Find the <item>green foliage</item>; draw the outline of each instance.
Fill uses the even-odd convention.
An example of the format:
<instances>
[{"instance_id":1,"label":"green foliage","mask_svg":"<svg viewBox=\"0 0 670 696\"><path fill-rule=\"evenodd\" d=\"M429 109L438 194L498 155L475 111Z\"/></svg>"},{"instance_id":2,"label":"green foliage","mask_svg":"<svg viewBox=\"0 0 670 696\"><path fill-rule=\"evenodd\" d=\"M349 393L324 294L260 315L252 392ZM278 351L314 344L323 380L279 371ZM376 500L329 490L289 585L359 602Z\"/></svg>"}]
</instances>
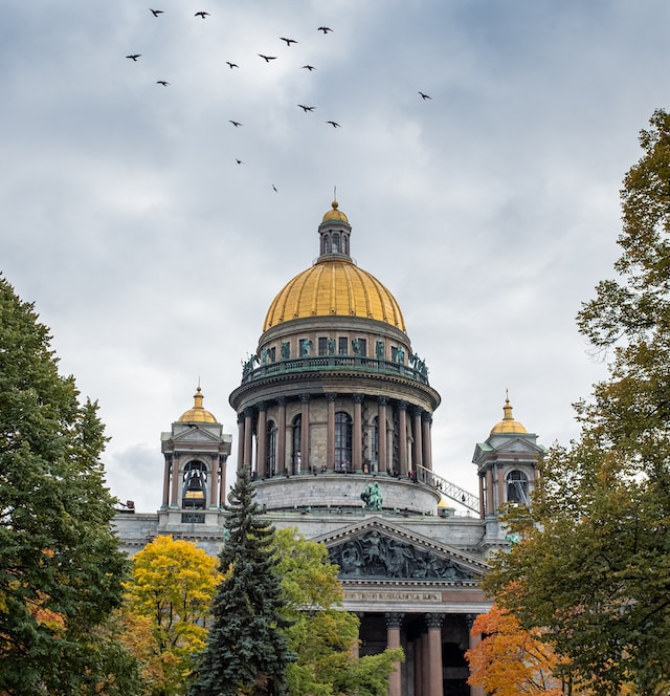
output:
<instances>
[{"instance_id":1,"label":"green foliage","mask_svg":"<svg viewBox=\"0 0 670 696\"><path fill-rule=\"evenodd\" d=\"M286 631L290 646L297 655L297 661L288 667L288 685L291 696L342 696L355 693L361 696L386 696L388 689L388 676L395 667L395 662L403 661L402 650L388 650L380 655L354 659L352 652L354 641L358 640L359 618L342 609L343 590L338 578L338 567L330 562L326 546L299 536L293 528L276 531L277 567L287 599L284 613L293 624Z\"/></svg>"},{"instance_id":2,"label":"green foliage","mask_svg":"<svg viewBox=\"0 0 670 696\"><path fill-rule=\"evenodd\" d=\"M6 280L0 276L0 691L6 694L58 694L132 693L135 686L133 661L114 641L114 629L107 621L122 600L122 581L128 565L110 528L114 512L113 500L104 484L104 473L100 458L105 445L104 429L98 418L96 403L80 405L73 377L60 377L48 329L38 322L33 305L21 301Z\"/></svg>"},{"instance_id":3,"label":"green foliage","mask_svg":"<svg viewBox=\"0 0 670 696\"><path fill-rule=\"evenodd\" d=\"M213 605L213 617L206 648L199 658L188 693L192 696L220 696L273 694L279 696L286 692L286 669L296 657L289 647L285 632L291 623L285 614L287 600L280 583L274 544L274 528L260 520L261 509L254 499L255 495L247 469L238 472L236 484L230 492L226 509L229 514L225 527L226 541L220 555L220 567L224 575L217 589Z\"/></svg>"},{"instance_id":4,"label":"green foliage","mask_svg":"<svg viewBox=\"0 0 670 696\"><path fill-rule=\"evenodd\" d=\"M582 428L580 439L568 448L555 447L541 469L541 482L530 512L517 511L511 522L523 539L507 556L499 557L484 586L519 617L524 627L543 626L549 629L548 637L560 653L571 658L570 669L592 683L594 694L609 695L628 682L639 696L651 696L663 690L670 663L670 211L670 115L658 110L639 139L645 155L627 174L622 192L623 230L618 241L624 251L615 267L619 277L599 283L595 300L585 303L578 317L579 329L609 360L610 378L594 387L593 401L577 403L577 416Z\"/></svg>"},{"instance_id":5,"label":"green foliage","mask_svg":"<svg viewBox=\"0 0 670 696\"><path fill-rule=\"evenodd\" d=\"M142 660L147 683L147 693L156 696L170 696L183 693L186 679L193 666L193 656L205 648L210 606L219 577L217 560L191 542L183 540L173 540L171 536L159 536L133 557L132 579L127 585L127 611L139 617L147 617L150 621L150 635L140 644L134 646ZM138 634L138 622L126 620L134 634Z\"/></svg>"}]
</instances>

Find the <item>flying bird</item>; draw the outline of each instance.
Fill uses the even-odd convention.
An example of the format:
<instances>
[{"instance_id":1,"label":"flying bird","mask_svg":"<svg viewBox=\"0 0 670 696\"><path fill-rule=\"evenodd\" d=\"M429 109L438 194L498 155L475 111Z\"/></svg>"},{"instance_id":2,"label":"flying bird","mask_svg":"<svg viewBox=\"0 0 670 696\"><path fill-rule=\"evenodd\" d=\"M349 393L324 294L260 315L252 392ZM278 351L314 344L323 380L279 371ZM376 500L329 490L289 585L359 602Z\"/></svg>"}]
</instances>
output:
<instances>
[{"instance_id":1,"label":"flying bird","mask_svg":"<svg viewBox=\"0 0 670 696\"><path fill-rule=\"evenodd\" d=\"M155 10L151 8L149 8L152 13L154 17L158 17L161 14L165 12L161 10Z\"/></svg>"},{"instance_id":2,"label":"flying bird","mask_svg":"<svg viewBox=\"0 0 670 696\"><path fill-rule=\"evenodd\" d=\"M230 120L228 121L236 127L242 126L243 125L239 122L232 120Z\"/></svg>"},{"instance_id":3,"label":"flying bird","mask_svg":"<svg viewBox=\"0 0 670 696\"><path fill-rule=\"evenodd\" d=\"M307 65L302 66L302 69L308 69L311 73L311 71L315 70L315 67L311 65L307 64Z\"/></svg>"},{"instance_id":4,"label":"flying bird","mask_svg":"<svg viewBox=\"0 0 670 696\"><path fill-rule=\"evenodd\" d=\"M274 184L272 184L272 187L273 191L278 192L278 190Z\"/></svg>"},{"instance_id":5,"label":"flying bird","mask_svg":"<svg viewBox=\"0 0 670 696\"><path fill-rule=\"evenodd\" d=\"M295 40L289 38L281 37L280 36L280 40L286 42L288 48L293 43L297 44L298 42Z\"/></svg>"},{"instance_id":6,"label":"flying bird","mask_svg":"<svg viewBox=\"0 0 670 696\"><path fill-rule=\"evenodd\" d=\"M430 99L432 100L432 96L431 98L428 94L426 94L420 91L418 93L420 94L423 100Z\"/></svg>"},{"instance_id":7,"label":"flying bird","mask_svg":"<svg viewBox=\"0 0 670 696\"><path fill-rule=\"evenodd\" d=\"M141 55L142 54L140 54L133 54L125 56L128 59L132 59L135 63L137 60Z\"/></svg>"},{"instance_id":8,"label":"flying bird","mask_svg":"<svg viewBox=\"0 0 670 696\"><path fill-rule=\"evenodd\" d=\"M341 127L340 126L340 124L334 121L330 120L325 122L331 125L335 128Z\"/></svg>"},{"instance_id":9,"label":"flying bird","mask_svg":"<svg viewBox=\"0 0 670 696\"><path fill-rule=\"evenodd\" d=\"M231 68L229 69L238 68L239 68L239 65L236 64L229 61L226 61L227 65Z\"/></svg>"},{"instance_id":10,"label":"flying bird","mask_svg":"<svg viewBox=\"0 0 670 696\"><path fill-rule=\"evenodd\" d=\"M235 160L238 165L242 164L243 163L242 160L236 158Z\"/></svg>"},{"instance_id":11,"label":"flying bird","mask_svg":"<svg viewBox=\"0 0 670 696\"><path fill-rule=\"evenodd\" d=\"M211 14L210 13L205 11L197 11L194 16L199 16L203 19L204 19Z\"/></svg>"},{"instance_id":12,"label":"flying bird","mask_svg":"<svg viewBox=\"0 0 670 696\"><path fill-rule=\"evenodd\" d=\"M164 80L159 80L155 83L162 85L163 86L168 86L170 83Z\"/></svg>"},{"instance_id":13,"label":"flying bird","mask_svg":"<svg viewBox=\"0 0 670 696\"><path fill-rule=\"evenodd\" d=\"M322 31L324 34L324 35L328 33L333 31L330 27L324 26L320 26L322 27L318 27L318 31Z\"/></svg>"},{"instance_id":14,"label":"flying bird","mask_svg":"<svg viewBox=\"0 0 670 696\"><path fill-rule=\"evenodd\" d=\"M296 105L301 108L305 112L311 112L317 107L313 106L307 106L300 104Z\"/></svg>"},{"instance_id":15,"label":"flying bird","mask_svg":"<svg viewBox=\"0 0 670 696\"><path fill-rule=\"evenodd\" d=\"M267 62L272 61L270 60L274 60L277 58L274 56L269 56L262 54L258 54L258 56L259 56L265 60Z\"/></svg>"}]
</instances>

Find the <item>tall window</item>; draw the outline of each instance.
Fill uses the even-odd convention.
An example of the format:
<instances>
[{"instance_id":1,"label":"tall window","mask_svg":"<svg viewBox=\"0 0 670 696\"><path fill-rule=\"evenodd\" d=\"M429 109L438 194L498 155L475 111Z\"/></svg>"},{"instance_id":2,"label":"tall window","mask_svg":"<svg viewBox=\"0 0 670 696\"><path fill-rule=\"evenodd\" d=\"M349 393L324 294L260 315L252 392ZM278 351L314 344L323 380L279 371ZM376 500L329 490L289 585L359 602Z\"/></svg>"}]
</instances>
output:
<instances>
[{"instance_id":1,"label":"tall window","mask_svg":"<svg viewBox=\"0 0 670 696\"><path fill-rule=\"evenodd\" d=\"M340 240L339 235L338 233L334 233L333 238L333 247L332 249L334 253L339 253L340 251Z\"/></svg>"},{"instance_id":2,"label":"tall window","mask_svg":"<svg viewBox=\"0 0 670 696\"><path fill-rule=\"evenodd\" d=\"M182 503L182 508L187 509L205 509L207 497L207 469L204 463L198 460L194 460L185 464L183 476Z\"/></svg>"},{"instance_id":3,"label":"tall window","mask_svg":"<svg viewBox=\"0 0 670 696\"><path fill-rule=\"evenodd\" d=\"M347 337L340 337L338 340L338 355L348 355L348 341Z\"/></svg>"},{"instance_id":4,"label":"tall window","mask_svg":"<svg viewBox=\"0 0 670 696\"><path fill-rule=\"evenodd\" d=\"M274 422L269 421L267 425L266 444L266 468L267 476L271 477L275 475L276 471L276 457L277 431Z\"/></svg>"},{"instance_id":5,"label":"tall window","mask_svg":"<svg viewBox=\"0 0 670 696\"><path fill-rule=\"evenodd\" d=\"M372 470L377 472L379 461L379 418L374 416L371 429L370 452L370 458L372 462Z\"/></svg>"},{"instance_id":6,"label":"tall window","mask_svg":"<svg viewBox=\"0 0 670 696\"><path fill-rule=\"evenodd\" d=\"M352 472L352 420L348 413L338 411L335 415L335 471L344 472Z\"/></svg>"},{"instance_id":7,"label":"tall window","mask_svg":"<svg viewBox=\"0 0 670 696\"><path fill-rule=\"evenodd\" d=\"M318 356L324 356L328 354L328 337L318 337Z\"/></svg>"},{"instance_id":8,"label":"tall window","mask_svg":"<svg viewBox=\"0 0 670 696\"><path fill-rule=\"evenodd\" d=\"M526 475L522 471L514 470L509 472L506 478L507 486L507 501L528 504L528 480Z\"/></svg>"},{"instance_id":9,"label":"tall window","mask_svg":"<svg viewBox=\"0 0 670 696\"><path fill-rule=\"evenodd\" d=\"M292 461L293 473L299 473L301 469L301 450L302 428L302 415L298 414L292 421Z\"/></svg>"}]
</instances>

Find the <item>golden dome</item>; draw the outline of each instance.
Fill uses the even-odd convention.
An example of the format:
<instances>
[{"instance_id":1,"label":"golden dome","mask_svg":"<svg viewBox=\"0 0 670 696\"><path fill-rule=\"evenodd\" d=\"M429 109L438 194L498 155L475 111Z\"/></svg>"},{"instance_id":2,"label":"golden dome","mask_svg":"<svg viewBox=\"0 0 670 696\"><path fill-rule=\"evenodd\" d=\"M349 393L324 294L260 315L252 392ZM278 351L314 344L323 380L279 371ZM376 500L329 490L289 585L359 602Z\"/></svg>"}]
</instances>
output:
<instances>
[{"instance_id":1,"label":"golden dome","mask_svg":"<svg viewBox=\"0 0 670 696\"><path fill-rule=\"evenodd\" d=\"M217 423L217 421L213 414L203 408L202 403L204 398L201 392L200 386L198 386L196 393L194 396L194 406L183 414L178 420L178 422L190 422L213 423Z\"/></svg>"},{"instance_id":2,"label":"golden dome","mask_svg":"<svg viewBox=\"0 0 670 696\"><path fill-rule=\"evenodd\" d=\"M263 331L287 321L318 316L360 317L376 320L392 325L406 333L404 318L397 302L388 289L372 275L359 268L349 259L340 257L335 258L326 256L320 258L312 267L300 273L287 283L273 301L266 315Z\"/></svg>"},{"instance_id":3,"label":"golden dome","mask_svg":"<svg viewBox=\"0 0 670 696\"><path fill-rule=\"evenodd\" d=\"M345 214L338 210L339 205L337 201L333 201L331 205L332 205L332 209L324 214L322 222L326 222L331 220L335 220L344 222L348 224L348 219Z\"/></svg>"},{"instance_id":4,"label":"golden dome","mask_svg":"<svg viewBox=\"0 0 670 696\"><path fill-rule=\"evenodd\" d=\"M503 408L504 414L503 420L496 424L492 429L490 433L491 436L497 434L524 434L528 433L527 429L519 422L513 418L511 405L508 397L507 397Z\"/></svg>"}]
</instances>

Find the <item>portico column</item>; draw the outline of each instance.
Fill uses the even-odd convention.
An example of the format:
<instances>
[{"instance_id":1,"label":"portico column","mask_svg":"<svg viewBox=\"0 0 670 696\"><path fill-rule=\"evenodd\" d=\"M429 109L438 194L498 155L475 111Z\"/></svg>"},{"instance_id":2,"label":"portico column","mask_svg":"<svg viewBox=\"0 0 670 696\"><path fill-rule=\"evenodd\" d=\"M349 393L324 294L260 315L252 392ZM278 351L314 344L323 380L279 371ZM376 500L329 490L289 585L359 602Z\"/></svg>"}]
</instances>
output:
<instances>
[{"instance_id":1,"label":"portico column","mask_svg":"<svg viewBox=\"0 0 670 696\"><path fill-rule=\"evenodd\" d=\"M403 613L386 612L385 616L387 629L387 648L397 648L401 646L400 635L400 628L402 623ZM389 683L388 696L401 696L401 663L396 661L394 670L389 676Z\"/></svg>"},{"instance_id":2,"label":"portico column","mask_svg":"<svg viewBox=\"0 0 670 696\"><path fill-rule=\"evenodd\" d=\"M327 469L334 469L335 465L335 401L337 397L337 393L326 393L327 405Z\"/></svg>"},{"instance_id":3,"label":"portico column","mask_svg":"<svg viewBox=\"0 0 670 696\"><path fill-rule=\"evenodd\" d=\"M444 617L444 614L435 614L431 613L426 615L426 621L428 629L429 672L429 684L428 691L431 696L443 696L443 678L441 628Z\"/></svg>"},{"instance_id":4,"label":"portico column","mask_svg":"<svg viewBox=\"0 0 670 696\"><path fill-rule=\"evenodd\" d=\"M364 396L361 394L353 394L353 400L354 404L352 458L353 470L356 472L362 472L362 404Z\"/></svg>"},{"instance_id":5,"label":"portico column","mask_svg":"<svg viewBox=\"0 0 670 696\"><path fill-rule=\"evenodd\" d=\"M472 628L477 614L466 614L465 619L468 630L469 640L469 647L472 651L481 640L481 634L472 635ZM480 686L470 686L470 696L484 696L484 689Z\"/></svg>"},{"instance_id":6,"label":"portico column","mask_svg":"<svg viewBox=\"0 0 670 696\"><path fill-rule=\"evenodd\" d=\"M424 465L423 458L422 420L422 409L416 407L413 411L413 432L414 436L413 447L413 469L417 471ZM400 472L404 474L409 472Z\"/></svg>"},{"instance_id":7,"label":"portico column","mask_svg":"<svg viewBox=\"0 0 670 696\"><path fill-rule=\"evenodd\" d=\"M218 453L211 455L211 485L208 492L208 503L209 507L217 507L219 498L219 473L218 460L219 458Z\"/></svg>"},{"instance_id":8,"label":"portico column","mask_svg":"<svg viewBox=\"0 0 670 696\"><path fill-rule=\"evenodd\" d=\"M428 412L424 411L422 415L423 437L423 465L431 471L433 470L432 455L432 415Z\"/></svg>"},{"instance_id":9,"label":"portico column","mask_svg":"<svg viewBox=\"0 0 670 696\"><path fill-rule=\"evenodd\" d=\"M423 696L423 645L421 636L417 636L413 642L414 648L413 675L414 673L414 696Z\"/></svg>"},{"instance_id":10,"label":"portico column","mask_svg":"<svg viewBox=\"0 0 670 696\"><path fill-rule=\"evenodd\" d=\"M398 404L399 426L399 445L400 449L399 456L399 473L402 475L407 473L407 437L406 418L407 402L403 401L399 401Z\"/></svg>"},{"instance_id":11,"label":"portico column","mask_svg":"<svg viewBox=\"0 0 670 696\"><path fill-rule=\"evenodd\" d=\"M172 478L171 507L178 507L179 502L178 498L180 486L179 471L179 456L176 452L172 458Z\"/></svg>"},{"instance_id":12,"label":"portico column","mask_svg":"<svg viewBox=\"0 0 670 696\"><path fill-rule=\"evenodd\" d=\"M170 479L170 471L172 460L172 454L165 454L164 471L163 493L162 498L162 508L167 508L169 503Z\"/></svg>"},{"instance_id":13,"label":"portico column","mask_svg":"<svg viewBox=\"0 0 670 696\"><path fill-rule=\"evenodd\" d=\"M280 397L278 401L278 421L277 444L277 473L282 474L286 473L286 397Z\"/></svg>"},{"instance_id":14,"label":"portico column","mask_svg":"<svg viewBox=\"0 0 670 696\"><path fill-rule=\"evenodd\" d=\"M244 447L243 466L253 469L253 420L253 408L246 408L244 412L245 419L244 432L245 437L244 440Z\"/></svg>"},{"instance_id":15,"label":"portico column","mask_svg":"<svg viewBox=\"0 0 670 696\"><path fill-rule=\"evenodd\" d=\"M310 459L309 445L310 441L309 437L310 425L310 413L309 408L310 394L302 394L301 397L302 406L301 417L301 453L299 469L297 473L309 469Z\"/></svg>"},{"instance_id":16,"label":"portico column","mask_svg":"<svg viewBox=\"0 0 670 696\"><path fill-rule=\"evenodd\" d=\"M358 617L359 623L357 630L355 639L352 643L350 651L352 656L354 660L358 660L360 656L360 626L362 622L364 616L364 612L355 612L356 616Z\"/></svg>"},{"instance_id":17,"label":"portico column","mask_svg":"<svg viewBox=\"0 0 670 696\"><path fill-rule=\"evenodd\" d=\"M244 413L240 412L237 417L238 425L238 454L237 469L239 470L243 468L244 462L244 454L245 432L245 420Z\"/></svg>"},{"instance_id":18,"label":"portico column","mask_svg":"<svg viewBox=\"0 0 670 696\"><path fill-rule=\"evenodd\" d=\"M421 636L421 648L422 662L421 666L422 676L422 692L423 696L430 696L430 659L428 634L426 630Z\"/></svg>"},{"instance_id":19,"label":"portico column","mask_svg":"<svg viewBox=\"0 0 670 696\"><path fill-rule=\"evenodd\" d=\"M267 453L267 404L261 401L258 405L257 440L257 448L256 457L257 455L256 469L258 476L263 479L266 475Z\"/></svg>"},{"instance_id":20,"label":"portico column","mask_svg":"<svg viewBox=\"0 0 670 696\"><path fill-rule=\"evenodd\" d=\"M223 455L219 458L221 470L220 480L219 497L219 507L221 507L225 504L226 488L227 478L226 473L227 459L227 455Z\"/></svg>"},{"instance_id":21,"label":"portico column","mask_svg":"<svg viewBox=\"0 0 670 696\"><path fill-rule=\"evenodd\" d=\"M388 401L388 397L380 396L378 399L378 460L377 464L378 470L386 471L388 467L387 460L387 433L386 408Z\"/></svg>"}]
</instances>

